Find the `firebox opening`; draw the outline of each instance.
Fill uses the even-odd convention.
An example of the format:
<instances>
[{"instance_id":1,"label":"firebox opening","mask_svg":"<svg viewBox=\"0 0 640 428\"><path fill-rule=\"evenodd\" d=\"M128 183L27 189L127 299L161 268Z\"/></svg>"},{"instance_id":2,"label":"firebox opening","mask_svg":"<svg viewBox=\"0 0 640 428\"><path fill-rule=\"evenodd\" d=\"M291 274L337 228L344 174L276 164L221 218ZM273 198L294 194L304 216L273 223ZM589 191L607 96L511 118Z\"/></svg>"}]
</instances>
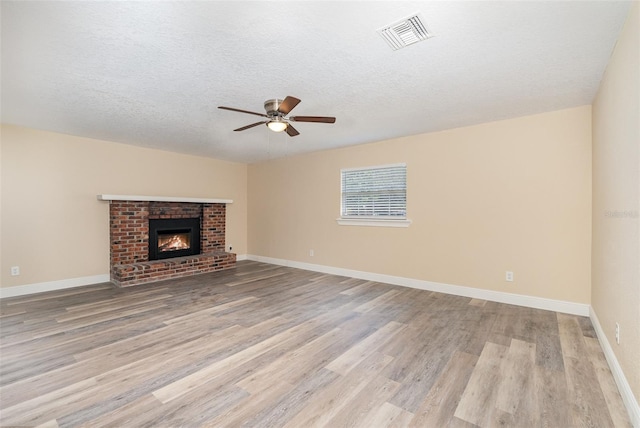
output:
<instances>
[{"instance_id":1,"label":"firebox opening","mask_svg":"<svg viewBox=\"0 0 640 428\"><path fill-rule=\"evenodd\" d=\"M190 231L188 230L178 230L174 231L167 231L159 233L158 240L158 250L162 252L173 251L180 250L189 249L191 245L190 240L191 242Z\"/></svg>"},{"instance_id":2,"label":"firebox opening","mask_svg":"<svg viewBox=\"0 0 640 428\"><path fill-rule=\"evenodd\" d=\"M189 218L187 219L149 219L149 260L154 260L194 255L200 254L200 218Z\"/></svg>"}]
</instances>

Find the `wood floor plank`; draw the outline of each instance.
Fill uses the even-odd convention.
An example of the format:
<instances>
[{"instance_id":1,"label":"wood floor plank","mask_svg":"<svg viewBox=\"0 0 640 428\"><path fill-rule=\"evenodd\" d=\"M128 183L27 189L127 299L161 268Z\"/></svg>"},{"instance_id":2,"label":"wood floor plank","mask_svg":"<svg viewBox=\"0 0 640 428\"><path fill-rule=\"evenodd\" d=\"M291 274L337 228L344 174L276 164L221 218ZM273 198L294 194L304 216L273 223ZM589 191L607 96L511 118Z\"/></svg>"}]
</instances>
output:
<instances>
[{"instance_id":1,"label":"wood floor plank","mask_svg":"<svg viewBox=\"0 0 640 428\"><path fill-rule=\"evenodd\" d=\"M494 312L482 310L477 317L462 325L461 328L468 330L472 333L469 340L461 346L460 351L480 356L486 342L489 341L498 344L509 346L511 338L499 335L498 333L492 333L493 327L496 321L497 316Z\"/></svg>"},{"instance_id":2,"label":"wood floor plank","mask_svg":"<svg viewBox=\"0 0 640 428\"><path fill-rule=\"evenodd\" d=\"M395 296L401 292L398 290L391 290L380 296L379 296L372 300L361 305L354 309L357 312L367 312L373 310L378 307L385 304L389 301Z\"/></svg>"},{"instance_id":3,"label":"wood floor plank","mask_svg":"<svg viewBox=\"0 0 640 428\"><path fill-rule=\"evenodd\" d=\"M400 385L399 383L391 380L383 376L373 376L368 382L364 389L366 393L357 395L355 399L351 400L349 406L346 406L337 412L338 413L326 423L325 427L354 427L359 426L360 422L367 418L369 414L378 410L397 389Z\"/></svg>"},{"instance_id":4,"label":"wood floor plank","mask_svg":"<svg viewBox=\"0 0 640 428\"><path fill-rule=\"evenodd\" d=\"M129 415L130 417L123 426L137 427L142 426L205 426L218 415L247 396L246 392L232 385L226 385L206 384L198 394L185 396L168 404L147 408L143 415L141 407ZM87 425L100 426L91 419L91 415L81 412L61 419L60 423L66 426L75 426L86 420Z\"/></svg>"},{"instance_id":5,"label":"wood floor plank","mask_svg":"<svg viewBox=\"0 0 640 428\"><path fill-rule=\"evenodd\" d=\"M396 334L402 331L406 326L402 324L394 322L390 322L383 327L354 346L327 365L326 368L344 376L352 369L365 359L368 355L376 350Z\"/></svg>"},{"instance_id":6,"label":"wood floor plank","mask_svg":"<svg viewBox=\"0 0 640 428\"><path fill-rule=\"evenodd\" d=\"M335 328L311 341L294 351L286 354L282 357L258 371L236 383L236 385L244 389L253 394L257 394L269 387L274 378L283 380L287 372L294 369L296 359L306 361L314 355L321 352L338 339L341 333L340 328Z\"/></svg>"},{"instance_id":7,"label":"wood floor plank","mask_svg":"<svg viewBox=\"0 0 640 428\"><path fill-rule=\"evenodd\" d=\"M150 301L149 299L153 300L170 298L174 295L167 293L167 287L157 287L159 288L148 289L134 294L130 293L114 295L112 299L106 300L97 300L89 302L77 303L67 306L64 308L66 312L82 312L89 311L92 313L100 313L105 309L112 310L114 306L121 307L125 306L128 304L135 304L141 301Z\"/></svg>"},{"instance_id":8,"label":"wood floor plank","mask_svg":"<svg viewBox=\"0 0 640 428\"><path fill-rule=\"evenodd\" d=\"M298 413L299 413L308 401L334 381L340 375L325 369L321 369L286 393L270 406L257 413L250 418L243 422L242 426L252 427L259 426L283 426Z\"/></svg>"},{"instance_id":9,"label":"wood floor plank","mask_svg":"<svg viewBox=\"0 0 640 428\"><path fill-rule=\"evenodd\" d=\"M116 412L106 412L100 415L95 416L89 420L78 424L77 426L85 428L102 427L118 428L123 427L132 427L136 426L136 418L139 426L148 425L146 415L163 405L153 395L147 394L120 406Z\"/></svg>"},{"instance_id":10,"label":"wood floor plank","mask_svg":"<svg viewBox=\"0 0 640 428\"><path fill-rule=\"evenodd\" d=\"M495 407L500 410L513 416L512 420L514 424L538 426L536 396L534 388L534 381L531 375L534 369L536 352L535 344L513 339L501 368L502 378L496 397Z\"/></svg>"},{"instance_id":11,"label":"wood floor plank","mask_svg":"<svg viewBox=\"0 0 640 428\"><path fill-rule=\"evenodd\" d=\"M397 428L402 428L407 427L414 416L413 414L388 402L384 402L382 405L365 417L362 421L358 421L357 426L362 427Z\"/></svg>"},{"instance_id":12,"label":"wood floor plank","mask_svg":"<svg viewBox=\"0 0 640 428\"><path fill-rule=\"evenodd\" d=\"M154 396L164 403L166 403L178 397L199 386L203 380L219 374L230 367L238 365L257 357L291 339L305 330L312 328L313 323L307 322L272 336L267 339L233 354L226 358L216 362L190 375L168 385L153 392Z\"/></svg>"},{"instance_id":13,"label":"wood floor plank","mask_svg":"<svg viewBox=\"0 0 640 428\"><path fill-rule=\"evenodd\" d=\"M542 428L571 427L571 421L569 413L570 402L568 397L567 382L564 371L559 372L551 370L539 365L535 365L533 375L535 386L537 409L540 425Z\"/></svg>"},{"instance_id":14,"label":"wood floor plank","mask_svg":"<svg viewBox=\"0 0 640 428\"><path fill-rule=\"evenodd\" d=\"M143 394L149 393L154 384L160 381L165 382L176 377L183 377L181 371L189 372L188 368L184 370L183 358L179 355L170 356L173 350L167 350L162 353L128 364L119 364L113 369L91 378L91 385L84 386L81 391L74 393L62 400L57 399L57 406L49 408L58 420L67 416L70 417L81 408L83 413L88 412L100 414L115 403L121 405ZM197 349L206 354L206 346L210 346L210 342L201 341ZM52 405L50 399L45 405ZM73 388L77 384L69 386ZM45 394L45 398L51 395Z\"/></svg>"},{"instance_id":15,"label":"wood floor plank","mask_svg":"<svg viewBox=\"0 0 640 428\"><path fill-rule=\"evenodd\" d=\"M198 318L220 312L250 303L257 299L257 298L253 296L249 296L245 298L224 303L211 307L190 313L179 317L166 320L164 324L172 324L182 322L197 322Z\"/></svg>"},{"instance_id":16,"label":"wood floor plank","mask_svg":"<svg viewBox=\"0 0 640 428\"><path fill-rule=\"evenodd\" d=\"M159 352L151 352L143 348L127 348L130 352L120 359L114 354L103 354L96 358L89 359L65 366L56 369L3 387L0 392L4 402L10 403L20 400L29 400L41 394L53 391L58 387L80 382L85 378L103 376L110 379L120 373L132 379L150 371L160 374L165 370L169 371L185 363L185 354L199 359L211 351L206 347L229 342L234 335L242 332L241 327L233 326L216 333L199 337L187 342L180 348L166 348ZM162 366L157 365L156 360L163 362Z\"/></svg>"},{"instance_id":17,"label":"wood floor plank","mask_svg":"<svg viewBox=\"0 0 640 428\"><path fill-rule=\"evenodd\" d=\"M421 345L414 346L411 350L404 350L402 354L391 363L385 372L386 377L402 383L389 402L410 412L415 413L455 351L460 348L460 344L467 342L470 333L462 329L455 328L455 323L450 323L449 328L424 329L417 337L416 343Z\"/></svg>"},{"instance_id":18,"label":"wood floor plank","mask_svg":"<svg viewBox=\"0 0 640 428\"><path fill-rule=\"evenodd\" d=\"M64 323L90 317L95 317L99 314L102 315L114 312L114 307L112 303L111 307L104 306L100 308L95 308L88 311L86 309L81 311L68 311L64 314L55 317L55 320L59 323ZM143 299L139 299L123 301L118 303L116 311L117 311L117 319L122 316L120 311L126 308L136 308L148 306L153 303L166 300L171 295L160 295L158 296L147 297ZM166 307L166 305L162 305L161 307ZM109 317L108 319L113 319Z\"/></svg>"},{"instance_id":19,"label":"wood floor plank","mask_svg":"<svg viewBox=\"0 0 640 428\"><path fill-rule=\"evenodd\" d=\"M0 299L0 426L87 427L282 427L450 427L469 428L500 426L512 427L631 426L622 401L588 318L415 289L243 260L234 269L121 289L108 284Z\"/></svg>"},{"instance_id":20,"label":"wood floor plank","mask_svg":"<svg viewBox=\"0 0 640 428\"><path fill-rule=\"evenodd\" d=\"M246 397L224 412L222 412L216 417L209 421L210 427L235 427L242 426L244 422L256 417L259 414L264 414L285 396L290 393L295 388L291 385L274 379L264 390L257 394L251 394Z\"/></svg>"},{"instance_id":21,"label":"wood floor plank","mask_svg":"<svg viewBox=\"0 0 640 428\"><path fill-rule=\"evenodd\" d=\"M490 426L495 412L496 397L498 392L497 385L499 385L502 379L502 365L509 348L489 342L488 341L479 359L455 411L454 416L471 423L481 426Z\"/></svg>"},{"instance_id":22,"label":"wood floor plank","mask_svg":"<svg viewBox=\"0 0 640 428\"><path fill-rule=\"evenodd\" d=\"M59 425L56 420L52 420L40 424L35 427L37 428L59 428Z\"/></svg>"},{"instance_id":23,"label":"wood floor plank","mask_svg":"<svg viewBox=\"0 0 640 428\"><path fill-rule=\"evenodd\" d=\"M280 277L285 275L288 273L282 270L280 271L274 271L273 273L267 274L261 273L253 275L248 275L237 281L230 282L227 284L229 287L233 287L257 281L263 281L267 279L271 279Z\"/></svg>"},{"instance_id":24,"label":"wood floor plank","mask_svg":"<svg viewBox=\"0 0 640 428\"><path fill-rule=\"evenodd\" d=\"M324 426L343 409L350 406L352 402L359 400L359 395L368 393L365 390L372 376L376 376L392 359L391 357L378 353L371 356L368 364L361 365L359 369L346 376L341 376L307 401L306 405L284 426L290 428L316 426Z\"/></svg>"},{"instance_id":25,"label":"wood floor plank","mask_svg":"<svg viewBox=\"0 0 640 428\"><path fill-rule=\"evenodd\" d=\"M155 311L159 309L166 309L167 305L163 302L158 303L157 303L136 306L122 311L113 311L95 316L87 315L69 322L61 323L50 328L43 329L41 333L34 335L34 338L39 338L64 333L70 330L82 328L107 321L144 313Z\"/></svg>"},{"instance_id":26,"label":"wood floor plank","mask_svg":"<svg viewBox=\"0 0 640 428\"><path fill-rule=\"evenodd\" d=\"M189 358L195 358L193 366L197 368L198 364L194 363L213 351L223 341L229 342L226 337L217 342L209 340L200 340L189 342L192 350L186 353L181 349L169 349L159 354L121 366L95 377L97 383L94 387L86 389L84 396L78 399L77 404L83 409L78 412L71 412L67 417L76 418L82 421L96 414L100 414L114 405L122 405L154 390L154 385L163 385L189 376L194 371L189 363ZM256 332L247 330L241 338L250 339ZM262 324L264 329L274 324L272 320L268 320ZM208 390L201 385L201 389ZM57 412L65 409L56 409ZM102 399L102 405L98 404ZM169 406L164 409L172 408Z\"/></svg>"},{"instance_id":27,"label":"wood floor plank","mask_svg":"<svg viewBox=\"0 0 640 428\"><path fill-rule=\"evenodd\" d=\"M416 428L427 427L441 427L450 426L453 422L454 414L459 402L478 360L478 356L461 352L456 352L450 359L437 380L430 390L427 396L416 412L414 417L411 421L409 426Z\"/></svg>"},{"instance_id":28,"label":"wood floor plank","mask_svg":"<svg viewBox=\"0 0 640 428\"><path fill-rule=\"evenodd\" d=\"M563 314L557 314L558 324L563 357L579 358L587 354L581 328L575 317Z\"/></svg>"},{"instance_id":29,"label":"wood floor plank","mask_svg":"<svg viewBox=\"0 0 640 428\"><path fill-rule=\"evenodd\" d=\"M586 355L585 359L566 356L564 360L566 371L566 375L568 382L568 391L570 407L571 424L575 426L613 427L613 421L610 414L601 388L599 384L593 366Z\"/></svg>"},{"instance_id":30,"label":"wood floor plank","mask_svg":"<svg viewBox=\"0 0 640 428\"><path fill-rule=\"evenodd\" d=\"M112 341L117 341L117 337L120 337L135 333L135 331L145 331L164 326L162 322L167 316L157 312L152 315L146 313L141 316L115 319L104 323L96 324L79 329L66 331L62 333L36 338L32 336L18 340L2 338L0 352L9 358L17 356L25 357L30 354L42 353L42 349L49 349L54 348L62 353L66 351L65 347L69 346L74 349L67 352L81 352L80 349L90 349L96 344L102 344ZM43 327L57 324L54 319L52 323Z\"/></svg>"},{"instance_id":31,"label":"wood floor plank","mask_svg":"<svg viewBox=\"0 0 640 428\"><path fill-rule=\"evenodd\" d=\"M82 395L87 388L98 384L93 377L71 385L17 404L7 408L3 408L0 414L0 423L2 426L21 425L35 425L47 423L53 418L59 417L62 412L60 409L63 406L69 406Z\"/></svg>"},{"instance_id":32,"label":"wood floor plank","mask_svg":"<svg viewBox=\"0 0 640 428\"><path fill-rule=\"evenodd\" d=\"M564 371L563 353L560 338L558 334L554 334L550 332L549 334L539 334L536 339L536 364L539 366L544 367L550 370L560 372Z\"/></svg>"},{"instance_id":33,"label":"wood floor plank","mask_svg":"<svg viewBox=\"0 0 640 428\"><path fill-rule=\"evenodd\" d=\"M375 283L372 281L366 281L366 282L359 284L353 286L347 289L340 292L340 294L349 295L353 295L357 294L361 292L365 292Z\"/></svg>"}]
</instances>

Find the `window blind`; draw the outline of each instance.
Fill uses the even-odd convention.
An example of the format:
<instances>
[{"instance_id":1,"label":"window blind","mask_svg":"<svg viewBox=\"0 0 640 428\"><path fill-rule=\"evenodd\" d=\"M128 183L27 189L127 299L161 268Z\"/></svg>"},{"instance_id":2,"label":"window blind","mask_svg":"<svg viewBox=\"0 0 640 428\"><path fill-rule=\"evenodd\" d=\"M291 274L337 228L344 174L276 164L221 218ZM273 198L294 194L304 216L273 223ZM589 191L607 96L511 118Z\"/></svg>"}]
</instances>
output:
<instances>
[{"instance_id":1,"label":"window blind","mask_svg":"<svg viewBox=\"0 0 640 428\"><path fill-rule=\"evenodd\" d=\"M406 164L401 164L383 166L341 170L342 195L341 210L341 217L385 217L398 219L406 217Z\"/></svg>"}]
</instances>

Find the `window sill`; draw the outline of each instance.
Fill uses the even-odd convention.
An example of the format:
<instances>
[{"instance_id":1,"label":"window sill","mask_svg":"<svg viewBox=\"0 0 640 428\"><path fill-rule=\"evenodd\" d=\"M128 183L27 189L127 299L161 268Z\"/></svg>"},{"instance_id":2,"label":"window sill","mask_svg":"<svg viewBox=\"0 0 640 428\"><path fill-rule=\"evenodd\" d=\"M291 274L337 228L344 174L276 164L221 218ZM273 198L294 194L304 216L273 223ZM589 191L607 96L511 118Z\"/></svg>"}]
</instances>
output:
<instances>
[{"instance_id":1,"label":"window sill","mask_svg":"<svg viewBox=\"0 0 640 428\"><path fill-rule=\"evenodd\" d=\"M339 225L348 226L362 226L385 227L407 227L411 224L411 220L407 219L387 219L365 218L338 218L336 220Z\"/></svg>"}]
</instances>

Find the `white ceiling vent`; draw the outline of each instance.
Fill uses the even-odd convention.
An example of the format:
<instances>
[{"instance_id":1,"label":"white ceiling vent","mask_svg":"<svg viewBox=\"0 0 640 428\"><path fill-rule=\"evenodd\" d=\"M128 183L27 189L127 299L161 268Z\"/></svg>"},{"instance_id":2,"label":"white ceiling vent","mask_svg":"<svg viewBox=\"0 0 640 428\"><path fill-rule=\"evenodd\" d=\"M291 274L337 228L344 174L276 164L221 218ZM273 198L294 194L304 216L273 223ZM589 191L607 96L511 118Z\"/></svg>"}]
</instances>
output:
<instances>
[{"instance_id":1,"label":"white ceiling vent","mask_svg":"<svg viewBox=\"0 0 640 428\"><path fill-rule=\"evenodd\" d=\"M434 36L427 28L421 13L420 12L383 27L377 30L393 50L397 50L418 42L425 40Z\"/></svg>"}]
</instances>

